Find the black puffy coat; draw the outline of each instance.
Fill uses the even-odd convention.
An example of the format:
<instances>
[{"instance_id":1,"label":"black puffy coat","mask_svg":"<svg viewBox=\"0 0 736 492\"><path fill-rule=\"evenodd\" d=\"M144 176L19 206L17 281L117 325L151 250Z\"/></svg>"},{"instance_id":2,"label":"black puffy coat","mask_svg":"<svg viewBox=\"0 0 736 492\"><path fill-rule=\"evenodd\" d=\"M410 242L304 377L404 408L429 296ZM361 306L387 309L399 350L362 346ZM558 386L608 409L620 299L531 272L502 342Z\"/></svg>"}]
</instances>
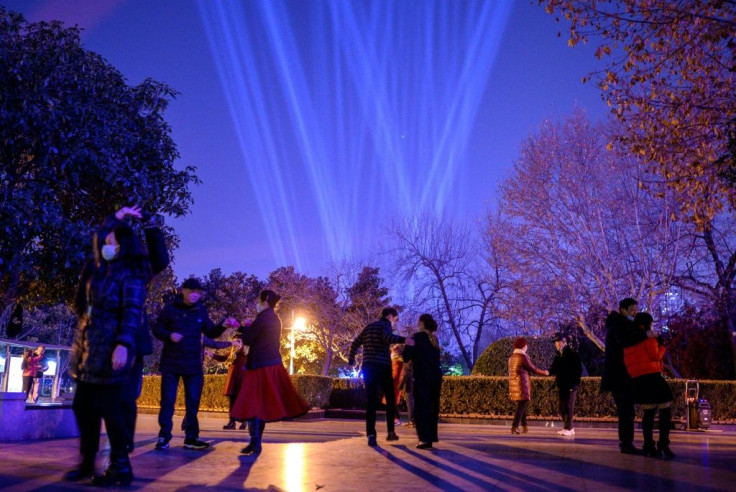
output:
<instances>
[{"instance_id":1,"label":"black puffy coat","mask_svg":"<svg viewBox=\"0 0 736 492\"><path fill-rule=\"evenodd\" d=\"M633 322L619 312L613 310L606 319L605 357L603 373L601 379L601 391L619 391L631 389L631 379L628 374L624 362L624 348L634 345L646 339L646 333L634 326Z\"/></svg>"},{"instance_id":2,"label":"black puffy coat","mask_svg":"<svg viewBox=\"0 0 736 492\"><path fill-rule=\"evenodd\" d=\"M221 324L215 325L209 317L206 307L200 302L190 305L185 304L180 293L172 303L165 306L153 326L153 332L155 336L164 342L159 368L159 372L186 375L202 373L202 335L212 338L217 338L226 330ZM183 338L177 343L173 342L169 336L173 333L180 333Z\"/></svg>"},{"instance_id":3,"label":"black puffy coat","mask_svg":"<svg viewBox=\"0 0 736 492\"><path fill-rule=\"evenodd\" d=\"M136 354L136 336L141 329L146 291L146 279L114 262L105 269L96 270L89 277L86 283L87 302L73 342L69 368L70 374L79 381L96 384L114 384L123 382L126 378L130 365ZM128 362L125 367L118 370L112 370L112 353L117 345L124 345L128 350Z\"/></svg>"},{"instance_id":4,"label":"black puffy coat","mask_svg":"<svg viewBox=\"0 0 736 492\"><path fill-rule=\"evenodd\" d=\"M581 359L578 353L568 346L565 346L561 352L557 351L549 370L549 374L555 376L555 382L557 387L563 390L570 390L580 385L582 373L582 366Z\"/></svg>"}]
</instances>

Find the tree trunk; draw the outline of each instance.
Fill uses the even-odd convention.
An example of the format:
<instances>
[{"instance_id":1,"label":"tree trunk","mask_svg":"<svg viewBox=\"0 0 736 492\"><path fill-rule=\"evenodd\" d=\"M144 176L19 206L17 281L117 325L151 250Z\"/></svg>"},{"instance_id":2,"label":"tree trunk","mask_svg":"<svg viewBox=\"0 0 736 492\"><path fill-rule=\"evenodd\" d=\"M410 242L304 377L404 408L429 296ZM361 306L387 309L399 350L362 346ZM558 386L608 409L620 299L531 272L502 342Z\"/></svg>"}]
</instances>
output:
<instances>
[{"instance_id":1,"label":"tree trunk","mask_svg":"<svg viewBox=\"0 0 736 492\"><path fill-rule=\"evenodd\" d=\"M326 354L322 369L321 375L324 376L328 376L331 367L331 363L333 356L334 351L333 351L332 347L328 347L326 351Z\"/></svg>"}]
</instances>

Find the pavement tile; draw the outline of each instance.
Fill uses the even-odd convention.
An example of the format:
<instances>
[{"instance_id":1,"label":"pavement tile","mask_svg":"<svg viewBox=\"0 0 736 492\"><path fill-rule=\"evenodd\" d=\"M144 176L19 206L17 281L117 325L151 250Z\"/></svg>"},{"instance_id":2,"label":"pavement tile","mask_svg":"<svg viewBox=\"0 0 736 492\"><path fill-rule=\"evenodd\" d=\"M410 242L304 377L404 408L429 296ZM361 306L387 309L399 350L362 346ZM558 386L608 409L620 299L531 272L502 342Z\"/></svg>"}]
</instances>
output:
<instances>
[{"instance_id":1,"label":"pavement tile","mask_svg":"<svg viewBox=\"0 0 736 492\"><path fill-rule=\"evenodd\" d=\"M247 444L247 431L222 430L224 419L211 417L200 418L201 438L213 444L205 451L183 449L183 432L175 433L170 450L154 450L158 428L155 415L139 415L137 447L132 456L135 478L131 489L158 491L244 490L263 491L480 491L495 490L552 491L666 490L733 491L736 478L736 432L730 430L702 432L673 431L671 447L678 457L673 461L619 454L615 429L577 428L575 438L556 436L557 428L531 427L528 435L511 436L507 425L440 424L440 442L431 450L417 450L415 430L398 426L399 442L385 442L385 424L379 424L378 447L367 447L363 421L342 419L318 419L268 424L264 435L263 453L256 457L241 456L239 450ZM20 491L91 490L87 484L68 484L60 481L61 475L77 461L77 438L0 444L0 489ZM107 450L98 457L98 471L104 469Z\"/></svg>"}]
</instances>

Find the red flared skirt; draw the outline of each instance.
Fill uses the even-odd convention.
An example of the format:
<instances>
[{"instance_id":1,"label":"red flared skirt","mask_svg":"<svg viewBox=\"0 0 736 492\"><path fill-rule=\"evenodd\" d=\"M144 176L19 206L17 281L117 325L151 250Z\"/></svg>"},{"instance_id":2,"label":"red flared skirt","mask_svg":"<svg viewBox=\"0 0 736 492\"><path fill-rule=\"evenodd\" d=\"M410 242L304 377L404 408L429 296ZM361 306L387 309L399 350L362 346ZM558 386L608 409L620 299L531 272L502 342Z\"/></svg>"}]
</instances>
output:
<instances>
[{"instance_id":1,"label":"red flared skirt","mask_svg":"<svg viewBox=\"0 0 736 492\"><path fill-rule=\"evenodd\" d=\"M271 366L246 370L243 375L237 397L230 414L235 420L248 420L256 417L268 422L297 417L306 413L309 409L308 405L295 389L287 372L281 364Z\"/></svg>"}]
</instances>

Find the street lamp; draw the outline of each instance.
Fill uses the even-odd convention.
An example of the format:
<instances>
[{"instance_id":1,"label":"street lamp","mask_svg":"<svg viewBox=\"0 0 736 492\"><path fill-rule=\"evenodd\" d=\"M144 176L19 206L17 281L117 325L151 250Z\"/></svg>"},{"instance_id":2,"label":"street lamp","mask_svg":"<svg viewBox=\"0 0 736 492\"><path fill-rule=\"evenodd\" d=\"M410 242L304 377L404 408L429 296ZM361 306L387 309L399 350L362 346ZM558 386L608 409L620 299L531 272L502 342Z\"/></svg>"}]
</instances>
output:
<instances>
[{"instance_id":1,"label":"street lamp","mask_svg":"<svg viewBox=\"0 0 736 492\"><path fill-rule=\"evenodd\" d=\"M292 325L290 333L290 358L289 371L290 375L294 375L294 366L293 364L295 356L295 331L304 329L306 325L306 320L302 317L298 317L295 319L293 319Z\"/></svg>"}]
</instances>

